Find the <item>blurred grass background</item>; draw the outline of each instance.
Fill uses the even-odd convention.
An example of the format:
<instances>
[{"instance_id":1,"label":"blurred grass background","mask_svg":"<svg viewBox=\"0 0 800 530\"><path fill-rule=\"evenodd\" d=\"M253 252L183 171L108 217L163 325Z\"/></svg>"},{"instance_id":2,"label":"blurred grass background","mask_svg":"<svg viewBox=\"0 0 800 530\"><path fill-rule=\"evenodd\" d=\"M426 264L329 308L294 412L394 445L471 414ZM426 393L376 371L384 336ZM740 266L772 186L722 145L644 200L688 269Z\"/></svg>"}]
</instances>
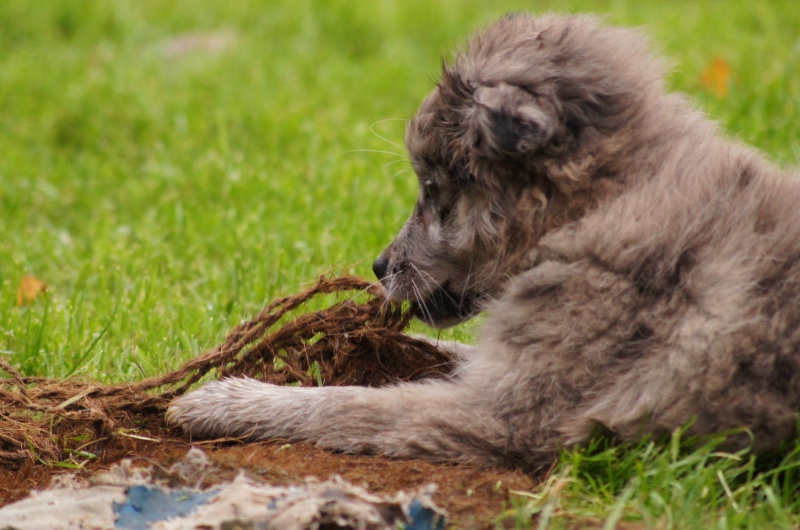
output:
<instances>
[{"instance_id":1,"label":"blurred grass background","mask_svg":"<svg viewBox=\"0 0 800 530\"><path fill-rule=\"evenodd\" d=\"M754 2L627 0L554 2L377 0L372 2L295 0L217 2L210 0L5 0L0 3L0 353L27 374L49 376L81 375L114 382L159 373L218 343L234 324L255 314L271 297L294 292L334 265L371 278L370 263L400 227L412 207L416 189L402 146L404 123L432 87L441 65L472 31L508 11L597 12L611 23L643 27L675 65L668 78L673 89L686 92L732 135L760 147L781 165L797 165L800 155L800 8L791 0ZM798 449L766 468L747 454L727 455L711 445L686 455L676 437L669 446L605 447L566 453L549 481L537 492L521 492L507 513L520 527L729 528L798 527ZM18 307L17 288L27 274L47 283L47 295ZM467 324L447 335L468 338L475 325Z\"/></svg>"},{"instance_id":2,"label":"blurred grass background","mask_svg":"<svg viewBox=\"0 0 800 530\"><path fill-rule=\"evenodd\" d=\"M397 230L412 207L416 187L402 148L404 123L433 84L442 62L474 29L509 11L602 12L610 23L643 26L676 66L669 76L671 87L689 93L733 134L759 146L782 164L797 163L800 89L800 12L793 1L749 2L572 1L564 2L384 0L373 2L295 0L185 1L6 0L0 4L0 351L27 374L58 376L81 374L108 380L123 380L158 373L217 343L232 325L254 314L268 298L293 292L332 266L351 266L354 272L371 278L370 263ZM34 303L17 308L16 291L23 275L33 275L48 284L48 294ZM703 75L715 59L730 69L727 96L703 83ZM470 334L470 326L452 333L459 338Z\"/></svg>"}]
</instances>

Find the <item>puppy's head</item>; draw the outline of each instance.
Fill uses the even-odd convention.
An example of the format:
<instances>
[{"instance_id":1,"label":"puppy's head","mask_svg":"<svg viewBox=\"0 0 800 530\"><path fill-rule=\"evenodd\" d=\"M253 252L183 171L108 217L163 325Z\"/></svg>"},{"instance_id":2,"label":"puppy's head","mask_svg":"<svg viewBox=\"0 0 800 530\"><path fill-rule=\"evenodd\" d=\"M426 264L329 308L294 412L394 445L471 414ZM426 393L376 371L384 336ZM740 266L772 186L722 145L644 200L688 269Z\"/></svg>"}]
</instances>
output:
<instances>
[{"instance_id":1,"label":"puppy's head","mask_svg":"<svg viewBox=\"0 0 800 530\"><path fill-rule=\"evenodd\" d=\"M462 321L479 311L485 301L498 293L507 279L531 263L537 242L545 232L579 217L592 202L592 186L599 178L614 179L616 161L648 100L661 95L661 65L648 54L645 40L634 31L601 27L593 18L547 16L537 19L519 15L503 19L472 40L466 53L444 68L442 80L423 103L408 128L406 143L419 183L419 196L413 213L399 234L372 266L393 300L415 300L417 315L429 324L442 328Z\"/></svg>"}]
</instances>

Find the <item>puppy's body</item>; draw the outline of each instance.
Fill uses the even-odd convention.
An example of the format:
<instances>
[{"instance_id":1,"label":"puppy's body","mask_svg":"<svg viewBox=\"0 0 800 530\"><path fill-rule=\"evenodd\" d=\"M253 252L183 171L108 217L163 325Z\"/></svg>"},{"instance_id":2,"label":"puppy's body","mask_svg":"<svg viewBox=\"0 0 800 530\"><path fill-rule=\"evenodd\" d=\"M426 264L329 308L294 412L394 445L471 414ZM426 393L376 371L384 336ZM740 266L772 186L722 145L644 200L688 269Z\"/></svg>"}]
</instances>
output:
<instances>
[{"instance_id":1,"label":"puppy's body","mask_svg":"<svg viewBox=\"0 0 800 530\"><path fill-rule=\"evenodd\" d=\"M720 137L715 127L680 97L663 93L660 63L649 54L644 38L628 30L601 27L589 17L506 17L473 40L466 54L460 56L411 122L406 143L421 185L415 212L374 266L392 298L416 300L419 317L437 327L455 324L486 308L489 314L476 347L464 348L461 364L453 379L375 389L348 387L303 389L278 387L249 380L214 381L174 402L168 418L198 436L245 436L253 439L284 438L310 441L336 450L539 468L549 462L558 447L586 441L598 426L626 439L670 431L692 420L691 431L698 434L747 427L758 450L772 450L792 436L800 397L800 183L777 170L753 150ZM732 444L750 443L744 434Z\"/></svg>"}]
</instances>

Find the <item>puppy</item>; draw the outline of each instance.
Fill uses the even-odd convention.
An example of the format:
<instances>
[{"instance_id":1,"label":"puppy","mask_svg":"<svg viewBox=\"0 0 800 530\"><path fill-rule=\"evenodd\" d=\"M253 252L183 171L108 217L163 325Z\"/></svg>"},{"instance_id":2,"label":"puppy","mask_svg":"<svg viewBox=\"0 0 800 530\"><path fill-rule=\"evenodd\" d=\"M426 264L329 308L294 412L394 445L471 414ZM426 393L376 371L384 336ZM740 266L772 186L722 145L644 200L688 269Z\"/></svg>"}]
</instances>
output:
<instances>
[{"instance_id":1,"label":"puppy","mask_svg":"<svg viewBox=\"0 0 800 530\"><path fill-rule=\"evenodd\" d=\"M759 452L774 449L793 436L800 390L800 184L774 167L757 151L722 137L716 127L682 97L664 92L661 61L649 52L646 39L633 30L604 27L588 16L507 16L475 37L444 74L407 128L407 148L419 181L419 196L410 219L372 267L393 300L414 300L418 318L437 328L454 325L485 309L488 315L475 347L466 348L453 378L379 388L284 388L240 378L212 382L174 401L167 419L197 437L236 436L254 440L278 438L311 442L338 451L538 469L550 464L559 448L587 441L599 427L626 441L666 433L687 424L692 435L746 428L728 440L731 446L753 445Z\"/></svg>"}]
</instances>

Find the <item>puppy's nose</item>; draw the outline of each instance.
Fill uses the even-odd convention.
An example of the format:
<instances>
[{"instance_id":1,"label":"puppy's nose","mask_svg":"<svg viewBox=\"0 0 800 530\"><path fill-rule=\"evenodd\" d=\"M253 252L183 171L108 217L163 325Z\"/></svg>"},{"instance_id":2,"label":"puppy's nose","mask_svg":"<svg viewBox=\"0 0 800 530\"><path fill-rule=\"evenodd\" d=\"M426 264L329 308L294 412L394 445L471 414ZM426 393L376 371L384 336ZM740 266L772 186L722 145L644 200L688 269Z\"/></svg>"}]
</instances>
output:
<instances>
[{"instance_id":1,"label":"puppy's nose","mask_svg":"<svg viewBox=\"0 0 800 530\"><path fill-rule=\"evenodd\" d=\"M384 258L383 256L379 256L372 264L372 269L374 273L378 279L383 279L386 275L387 270L388 266L388 259Z\"/></svg>"}]
</instances>

